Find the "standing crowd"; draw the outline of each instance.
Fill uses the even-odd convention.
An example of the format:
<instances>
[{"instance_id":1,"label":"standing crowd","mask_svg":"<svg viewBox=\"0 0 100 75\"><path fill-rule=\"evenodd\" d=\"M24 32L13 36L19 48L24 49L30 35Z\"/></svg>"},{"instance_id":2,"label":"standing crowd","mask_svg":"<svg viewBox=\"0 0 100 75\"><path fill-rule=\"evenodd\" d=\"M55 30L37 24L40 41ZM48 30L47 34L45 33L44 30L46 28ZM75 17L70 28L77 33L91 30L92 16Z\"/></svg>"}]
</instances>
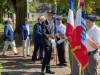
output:
<instances>
[{"instance_id":1,"label":"standing crowd","mask_svg":"<svg viewBox=\"0 0 100 75\"><path fill-rule=\"evenodd\" d=\"M41 74L44 75L46 74L44 73L55 74L55 72L51 70L50 65L50 61L52 58L52 53L55 53L56 49L57 49L58 54L59 64L56 65L62 68L67 66L66 53L66 48L65 50L66 42L67 38L65 37L66 27L62 22L62 20L61 18L57 18L56 20L57 26L56 24L57 32L58 33L54 34L54 21L53 23L54 16L55 14L51 12L48 12L47 20L44 16L42 16L38 18L38 22L34 25L33 29L33 33L32 35L31 29L28 18L25 18L25 24L22 24L20 28L20 34L23 46L23 57L26 58L28 56L30 56L30 42L33 38L34 44L34 48L33 52L32 59L33 64L36 64L37 58L37 53L39 49L39 55L38 59L40 60L42 65L41 70ZM86 15L86 19L85 17L86 23L86 27L87 31L86 33L87 45L87 49L88 53L89 63L84 72L84 75L97 75L97 68L99 56L99 52L98 51L100 44L100 28L96 26L95 21L96 21L96 17L92 15ZM6 51L9 45L10 44L14 52L14 55L18 55L20 53L18 52L17 51L16 46L14 38L14 31L12 25L12 19L8 19L7 22L7 23L4 29L4 39L5 43L3 49L3 56L9 56L6 53ZM72 56L70 45L69 46L69 57L71 69L71 74L69 75L79 75L79 69L80 66L73 55ZM54 46L53 46L54 42L56 42L56 46ZM72 58L73 56L73 60Z\"/></svg>"}]
</instances>

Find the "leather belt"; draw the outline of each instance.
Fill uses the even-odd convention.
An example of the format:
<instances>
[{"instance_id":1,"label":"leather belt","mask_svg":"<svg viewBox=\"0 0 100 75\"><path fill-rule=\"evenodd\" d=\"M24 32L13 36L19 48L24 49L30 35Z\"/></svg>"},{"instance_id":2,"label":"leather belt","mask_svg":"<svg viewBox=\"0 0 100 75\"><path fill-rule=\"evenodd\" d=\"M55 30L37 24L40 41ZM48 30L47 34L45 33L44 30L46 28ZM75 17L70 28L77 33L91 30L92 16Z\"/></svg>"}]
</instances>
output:
<instances>
[{"instance_id":1,"label":"leather belt","mask_svg":"<svg viewBox=\"0 0 100 75\"><path fill-rule=\"evenodd\" d=\"M97 53L98 51L98 49L88 52L88 56L94 53Z\"/></svg>"}]
</instances>

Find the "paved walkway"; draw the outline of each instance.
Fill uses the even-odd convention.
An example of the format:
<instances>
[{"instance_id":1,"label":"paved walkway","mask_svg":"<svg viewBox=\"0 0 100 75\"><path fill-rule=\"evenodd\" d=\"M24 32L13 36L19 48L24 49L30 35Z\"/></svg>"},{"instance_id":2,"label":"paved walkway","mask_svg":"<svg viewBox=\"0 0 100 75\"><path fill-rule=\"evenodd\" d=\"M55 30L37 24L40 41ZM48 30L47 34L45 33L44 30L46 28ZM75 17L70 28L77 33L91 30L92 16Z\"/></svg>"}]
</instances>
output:
<instances>
[{"instance_id":1,"label":"paved walkway","mask_svg":"<svg viewBox=\"0 0 100 75\"><path fill-rule=\"evenodd\" d=\"M18 55L17 56L13 55L13 51L7 51L7 55L8 53L9 55L10 56L6 57L1 56L1 51L0 54L0 60L2 63L3 67L2 72L3 70L2 75L41 75L40 70L41 72L41 65L40 61L37 61L37 64L35 65L32 64L31 57L24 58L22 57L22 53L21 53ZM57 69L55 65L56 64L54 59L53 61L52 59L51 64L51 69L56 72L55 73L54 75L69 75L70 73L70 68L69 67L61 68L58 67ZM49 75L51 74L47 74L45 75Z\"/></svg>"},{"instance_id":2,"label":"paved walkway","mask_svg":"<svg viewBox=\"0 0 100 75\"><path fill-rule=\"evenodd\" d=\"M38 64L34 65L32 64L31 57L24 58L22 57L22 53L21 52L23 51L20 50L20 54L15 56L14 54L13 56L13 51L7 51L7 55L8 53L9 55L10 56L6 57L1 56L2 55L0 50L0 61L0 63L1 61L3 66L2 71L2 75L41 75L40 70L41 72L41 64L38 60L37 63ZM56 72L55 73L54 75L69 75L70 74L70 70L69 66L68 66L64 68L61 68L57 67L56 69L56 67L55 63L56 65L55 60L52 60L51 63L51 69ZM98 71L99 74L97 75L100 75L100 70L99 68ZM45 75L49 75L51 74L47 74Z\"/></svg>"}]
</instances>

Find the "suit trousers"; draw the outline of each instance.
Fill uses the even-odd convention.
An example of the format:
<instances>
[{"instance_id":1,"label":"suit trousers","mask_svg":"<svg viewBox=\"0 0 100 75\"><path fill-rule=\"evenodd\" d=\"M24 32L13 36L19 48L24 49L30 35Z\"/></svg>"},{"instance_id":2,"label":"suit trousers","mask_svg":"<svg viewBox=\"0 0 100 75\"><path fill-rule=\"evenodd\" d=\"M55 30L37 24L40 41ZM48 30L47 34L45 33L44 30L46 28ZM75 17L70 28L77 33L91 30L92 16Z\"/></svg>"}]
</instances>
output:
<instances>
[{"instance_id":1,"label":"suit trousers","mask_svg":"<svg viewBox=\"0 0 100 75\"><path fill-rule=\"evenodd\" d=\"M23 56L25 57L29 54L30 46L30 39L28 35L27 38L23 43Z\"/></svg>"},{"instance_id":2,"label":"suit trousers","mask_svg":"<svg viewBox=\"0 0 100 75\"><path fill-rule=\"evenodd\" d=\"M67 63L66 57L66 53L65 46L66 42L62 42L61 44L57 44L57 48L58 54L59 63L62 64Z\"/></svg>"},{"instance_id":3,"label":"suit trousers","mask_svg":"<svg viewBox=\"0 0 100 75\"><path fill-rule=\"evenodd\" d=\"M69 47L69 58L70 62L71 74L74 75L79 75L79 65L77 61L73 55L71 51L70 46ZM72 71L73 71L73 72L72 73Z\"/></svg>"},{"instance_id":4,"label":"suit trousers","mask_svg":"<svg viewBox=\"0 0 100 75\"><path fill-rule=\"evenodd\" d=\"M99 52L95 52L97 53L91 53L89 56L89 64L88 65L84 71L84 75L97 75L97 68L99 56Z\"/></svg>"},{"instance_id":5,"label":"suit trousers","mask_svg":"<svg viewBox=\"0 0 100 75\"><path fill-rule=\"evenodd\" d=\"M52 49L52 46L42 46L44 47L44 51L45 53L42 65L42 71L43 69L44 71L46 66L46 70L51 70L50 69L50 62Z\"/></svg>"},{"instance_id":6,"label":"suit trousers","mask_svg":"<svg viewBox=\"0 0 100 75\"><path fill-rule=\"evenodd\" d=\"M38 49L40 48L40 57L38 58L43 59L43 47L41 43L34 43L34 49L32 57L32 61L36 60L37 54Z\"/></svg>"},{"instance_id":7,"label":"suit trousers","mask_svg":"<svg viewBox=\"0 0 100 75\"><path fill-rule=\"evenodd\" d=\"M3 49L3 54L6 54L6 50L8 49L9 44L10 44L15 54L16 53L17 53L16 45L14 40L12 41L5 41L5 43Z\"/></svg>"}]
</instances>

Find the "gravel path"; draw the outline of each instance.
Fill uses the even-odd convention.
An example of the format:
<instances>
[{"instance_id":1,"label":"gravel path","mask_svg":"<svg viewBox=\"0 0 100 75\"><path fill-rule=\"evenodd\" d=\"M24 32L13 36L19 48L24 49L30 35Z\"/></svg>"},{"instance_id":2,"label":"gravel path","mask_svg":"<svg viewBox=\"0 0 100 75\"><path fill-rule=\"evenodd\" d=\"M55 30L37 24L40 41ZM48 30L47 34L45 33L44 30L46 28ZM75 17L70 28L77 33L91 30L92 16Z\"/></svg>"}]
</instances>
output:
<instances>
[{"instance_id":1,"label":"gravel path","mask_svg":"<svg viewBox=\"0 0 100 75\"><path fill-rule=\"evenodd\" d=\"M14 54L13 56L13 51L11 50L12 51L7 51L7 55L8 54L10 55L7 57L3 57L0 51L0 62L2 62L2 68L3 66L2 71L2 75L41 75L40 70L41 72L41 65L40 61L37 61L37 64L33 65L35 64L32 64L31 57L24 58L22 57L22 53L21 52L23 51L20 51L20 54L15 56ZM54 72L55 70L55 74L52 75L68 75L70 74L70 70L69 66L68 66L64 68L61 68L57 67L56 69L56 64L55 60L51 60L51 68ZM98 71L99 74L97 75L100 75L100 70L99 68ZM47 75L51 75L52 74L45 74ZM31 52L32 54L32 51Z\"/></svg>"},{"instance_id":2,"label":"gravel path","mask_svg":"<svg viewBox=\"0 0 100 75\"><path fill-rule=\"evenodd\" d=\"M7 51L7 55L8 54L10 55L7 57L2 56L0 51L0 60L2 63L3 68L2 69L2 75L41 75L40 70L41 72L41 65L40 61L37 61L37 64L33 65L35 64L32 64L31 57L24 58L22 57L22 53L21 53L18 55L17 56L13 55L13 51ZM55 60L51 60L51 69L56 72L55 73L54 75L69 75L70 73L70 68L69 67L61 68L57 67L56 69L55 63L56 65ZM47 74L45 75L49 75L51 74Z\"/></svg>"}]
</instances>

